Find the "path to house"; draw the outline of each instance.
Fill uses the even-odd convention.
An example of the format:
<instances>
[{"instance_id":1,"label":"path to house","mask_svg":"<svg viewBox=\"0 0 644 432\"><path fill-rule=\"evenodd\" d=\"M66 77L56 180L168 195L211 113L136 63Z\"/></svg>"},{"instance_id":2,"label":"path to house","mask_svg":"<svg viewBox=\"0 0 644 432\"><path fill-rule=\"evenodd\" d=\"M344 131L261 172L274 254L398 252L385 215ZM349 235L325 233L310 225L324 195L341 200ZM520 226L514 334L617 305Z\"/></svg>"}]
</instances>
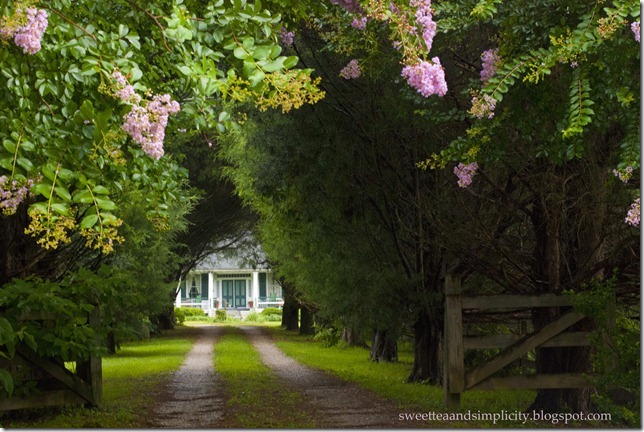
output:
<instances>
[{"instance_id":1,"label":"path to house","mask_svg":"<svg viewBox=\"0 0 644 432\"><path fill-rule=\"evenodd\" d=\"M400 421L399 416L400 411L395 403L385 400L371 392L324 372L307 367L288 357L276 347L271 337L266 330L259 327L242 326L241 328L260 354L264 363L274 371L283 381L286 386L301 393L304 397L310 411L310 415L316 419L316 424L323 428L381 428L386 429L423 427L418 422L412 423Z\"/></svg>"},{"instance_id":2,"label":"path to house","mask_svg":"<svg viewBox=\"0 0 644 432\"><path fill-rule=\"evenodd\" d=\"M221 380L214 370L213 363L213 346L216 340L223 332L222 327L206 326L198 327L199 334L180 369L174 374L171 380L160 389L155 396L156 402L152 412L147 420L150 427L165 428L214 428L221 427L224 414L224 393Z\"/></svg>"},{"instance_id":3,"label":"path to house","mask_svg":"<svg viewBox=\"0 0 644 432\"><path fill-rule=\"evenodd\" d=\"M326 373L305 366L283 354L275 345L268 331L260 327L241 326L240 328L260 354L264 363L280 378L286 387L301 394L304 400L303 408L319 428L374 428L391 429L424 427L417 422L413 423L398 420L400 411L394 402L385 400L371 392ZM199 332L192 349L187 355L180 369L154 393L155 404L147 414L146 426L153 428L171 428L210 429L232 427L226 421L225 398L227 394L225 384L213 367L213 347L217 340L225 331L224 327L212 326L197 327Z\"/></svg>"}]
</instances>

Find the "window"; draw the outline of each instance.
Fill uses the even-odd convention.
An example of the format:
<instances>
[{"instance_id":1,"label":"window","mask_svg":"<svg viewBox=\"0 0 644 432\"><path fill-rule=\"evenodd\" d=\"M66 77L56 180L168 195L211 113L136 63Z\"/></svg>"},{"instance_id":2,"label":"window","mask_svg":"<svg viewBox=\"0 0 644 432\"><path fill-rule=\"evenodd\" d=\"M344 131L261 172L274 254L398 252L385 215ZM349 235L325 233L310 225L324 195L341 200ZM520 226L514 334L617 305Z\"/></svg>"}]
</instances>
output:
<instances>
[{"instance_id":1,"label":"window","mask_svg":"<svg viewBox=\"0 0 644 432\"><path fill-rule=\"evenodd\" d=\"M192 298L196 298L198 295L199 297L199 292L197 288L196 282L193 278L191 285L191 287L189 293L189 297Z\"/></svg>"}]
</instances>

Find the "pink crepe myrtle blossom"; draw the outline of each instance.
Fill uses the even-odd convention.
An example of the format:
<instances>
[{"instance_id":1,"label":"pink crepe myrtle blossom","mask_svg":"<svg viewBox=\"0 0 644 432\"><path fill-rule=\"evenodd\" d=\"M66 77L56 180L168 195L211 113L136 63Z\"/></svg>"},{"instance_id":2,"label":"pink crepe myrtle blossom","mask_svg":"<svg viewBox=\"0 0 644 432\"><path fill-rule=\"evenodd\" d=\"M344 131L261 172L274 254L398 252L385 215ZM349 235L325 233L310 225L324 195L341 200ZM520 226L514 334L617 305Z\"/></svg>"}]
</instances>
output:
<instances>
[{"instance_id":1,"label":"pink crepe myrtle blossom","mask_svg":"<svg viewBox=\"0 0 644 432\"><path fill-rule=\"evenodd\" d=\"M5 215L12 215L16 213L18 207L26 198L30 196L29 188L33 185L33 180L29 179L21 182L3 175L0 178L0 211Z\"/></svg>"},{"instance_id":2,"label":"pink crepe myrtle blossom","mask_svg":"<svg viewBox=\"0 0 644 432\"><path fill-rule=\"evenodd\" d=\"M502 61L501 57L498 54L498 48L493 49L489 49L485 51L481 54L482 65L482 69L480 73L481 81L486 82L494 76L500 65Z\"/></svg>"},{"instance_id":3,"label":"pink crepe myrtle blossom","mask_svg":"<svg viewBox=\"0 0 644 432\"><path fill-rule=\"evenodd\" d=\"M638 227L640 223L640 198L637 198L631 205L626 217L625 222L631 226Z\"/></svg>"},{"instance_id":4,"label":"pink crepe myrtle blossom","mask_svg":"<svg viewBox=\"0 0 644 432\"><path fill-rule=\"evenodd\" d=\"M640 21L636 21L631 24L631 31L633 32L635 40L638 42L640 42Z\"/></svg>"},{"instance_id":5,"label":"pink crepe myrtle blossom","mask_svg":"<svg viewBox=\"0 0 644 432\"><path fill-rule=\"evenodd\" d=\"M177 113L180 109L178 102L172 101L170 96L166 94L164 95L155 95L152 100L147 102L145 106L137 105L133 106L130 112L125 114L122 129L128 133L134 141L140 144L144 152L154 159L158 159L164 155L163 142L165 138L165 131L168 121L169 115Z\"/></svg>"},{"instance_id":6,"label":"pink crepe myrtle blossom","mask_svg":"<svg viewBox=\"0 0 644 432\"><path fill-rule=\"evenodd\" d=\"M367 22L367 17L361 17L357 18L354 18L352 22L351 23L351 27L355 28L359 30L365 30Z\"/></svg>"},{"instance_id":7,"label":"pink crepe myrtle blossom","mask_svg":"<svg viewBox=\"0 0 644 432\"><path fill-rule=\"evenodd\" d=\"M630 179L632 176L633 171L633 167L631 166L626 166L625 168L615 169L613 171L614 176L618 177L623 183L627 183Z\"/></svg>"},{"instance_id":8,"label":"pink crepe myrtle blossom","mask_svg":"<svg viewBox=\"0 0 644 432\"><path fill-rule=\"evenodd\" d=\"M444 70L441 65L438 57L433 57L431 63L423 60L419 60L415 63L404 67L401 74L406 79L408 84L419 92L424 97L428 97L432 95L444 96L448 90L445 78Z\"/></svg>"},{"instance_id":9,"label":"pink crepe myrtle blossom","mask_svg":"<svg viewBox=\"0 0 644 432\"><path fill-rule=\"evenodd\" d=\"M474 176L478 170L478 166L477 162L473 162L468 164L459 163L459 165L454 168L454 174L456 174L459 179L457 183L459 187L463 188L467 188L472 182Z\"/></svg>"},{"instance_id":10,"label":"pink crepe myrtle blossom","mask_svg":"<svg viewBox=\"0 0 644 432\"><path fill-rule=\"evenodd\" d=\"M494 117L494 110L496 106L496 99L487 94L483 94L482 96L478 95L473 96L472 101L472 108L468 112L476 117L480 119L484 117L491 119Z\"/></svg>"},{"instance_id":11,"label":"pink crepe myrtle blossom","mask_svg":"<svg viewBox=\"0 0 644 432\"><path fill-rule=\"evenodd\" d=\"M293 45L295 33L291 31L289 31L284 28L283 27L280 31L280 38L284 46L288 46L289 47Z\"/></svg>"},{"instance_id":12,"label":"pink crepe myrtle blossom","mask_svg":"<svg viewBox=\"0 0 644 432\"><path fill-rule=\"evenodd\" d=\"M111 78L114 80L115 84L114 94L122 101L136 105L141 102L141 98L136 92L133 86L127 82L127 80L120 71L116 70L112 73Z\"/></svg>"},{"instance_id":13,"label":"pink crepe myrtle blossom","mask_svg":"<svg viewBox=\"0 0 644 432\"><path fill-rule=\"evenodd\" d=\"M357 60L353 59L340 71L340 76L345 79L356 79L361 76L361 69Z\"/></svg>"},{"instance_id":14,"label":"pink crepe myrtle blossom","mask_svg":"<svg viewBox=\"0 0 644 432\"><path fill-rule=\"evenodd\" d=\"M32 7L23 8L19 6L13 18L9 20L3 19L0 25L0 38L7 40L13 38L16 45L22 49L24 53L33 55L39 52L42 48L41 43L42 38L48 26L48 15L45 10ZM17 21L23 25L16 25Z\"/></svg>"},{"instance_id":15,"label":"pink crepe myrtle blossom","mask_svg":"<svg viewBox=\"0 0 644 432\"><path fill-rule=\"evenodd\" d=\"M417 8L415 14L416 21L422 30L422 37L425 43L428 52L431 50L436 32L436 24L433 20L431 5L431 0L411 0L410 6Z\"/></svg>"}]
</instances>

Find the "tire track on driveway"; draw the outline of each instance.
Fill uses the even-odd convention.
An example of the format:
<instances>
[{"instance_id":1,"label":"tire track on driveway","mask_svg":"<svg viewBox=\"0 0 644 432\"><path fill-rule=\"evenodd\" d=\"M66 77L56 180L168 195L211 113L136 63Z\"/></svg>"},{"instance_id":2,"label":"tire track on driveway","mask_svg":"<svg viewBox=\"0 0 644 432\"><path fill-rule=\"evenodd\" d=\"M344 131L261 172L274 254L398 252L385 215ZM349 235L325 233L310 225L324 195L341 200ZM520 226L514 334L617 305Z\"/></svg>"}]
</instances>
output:
<instances>
[{"instance_id":1,"label":"tire track on driveway","mask_svg":"<svg viewBox=\"0 0 644 432\"><path fill-rule=\"evenodd\" d=\"M213 428L222 427L225 410L225 390L222 385L222 380L214 370L213 361L213 346L217 339L223 332L223 327L207 326L200 326L198 336L180 368L155 396L156 400L148 421L151 427L162 428Z\"/></svg>"},{"instance_id":2,"label":"tire track on driveway","mask_svg":"<svg viewBox=\"0 0 644 432\"><path fill-rule=\"evenodd\" d=\"M260 327L242 326L242 330L260 354L264 363L274 371L286 385L302 394L307 402L311 411L311 415L322 428L380 428L387 429L424 427L423 423L398 420L400 411L395 402L384 399L373 393L354 384L342 380L325 372L310 368L285 355L282 351L277 348L267 330Z\"/></svg>"}]
</instances>

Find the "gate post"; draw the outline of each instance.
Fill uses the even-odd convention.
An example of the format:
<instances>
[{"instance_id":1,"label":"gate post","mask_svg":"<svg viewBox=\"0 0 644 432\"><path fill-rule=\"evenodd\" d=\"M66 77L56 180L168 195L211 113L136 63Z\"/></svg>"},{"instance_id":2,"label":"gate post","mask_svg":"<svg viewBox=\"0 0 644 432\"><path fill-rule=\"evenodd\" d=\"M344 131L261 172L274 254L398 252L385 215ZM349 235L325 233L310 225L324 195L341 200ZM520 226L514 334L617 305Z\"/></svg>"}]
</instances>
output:
<instances>
[{"instance_id":1,"label":"gate post","mask_svg":"<svg viewBox=\"0 0 644 432\"><path fill-rule=\"evenodd\" d=\"M462 322L461 283L461 277L449 274L445 278L445 299L444 322L444 365L443 369L444 373L443 385L444 389L444 403L447 409L456 409L460 408L460 398L461 394L464 390L464 376L465 372L464 367L463 331Z\"/></svg>"},{"instance_id":2,"label":"gate post","mask_svg":"<svg viewBox=\"0 0 644 432\"><path fill-rule=\"evenodd\" d=\"M92 401L87 403L86 406L91 407L99 406L102 402L102 359L93 352L87 361L77 363L77 372L78 376L88 383L91 389L91 397ZM88 314L88 324L95 332L95 347L101 346L100 327L101 323L100 306L98 301L94 301L94 309Z\"/></svg>"}]
</instances>

